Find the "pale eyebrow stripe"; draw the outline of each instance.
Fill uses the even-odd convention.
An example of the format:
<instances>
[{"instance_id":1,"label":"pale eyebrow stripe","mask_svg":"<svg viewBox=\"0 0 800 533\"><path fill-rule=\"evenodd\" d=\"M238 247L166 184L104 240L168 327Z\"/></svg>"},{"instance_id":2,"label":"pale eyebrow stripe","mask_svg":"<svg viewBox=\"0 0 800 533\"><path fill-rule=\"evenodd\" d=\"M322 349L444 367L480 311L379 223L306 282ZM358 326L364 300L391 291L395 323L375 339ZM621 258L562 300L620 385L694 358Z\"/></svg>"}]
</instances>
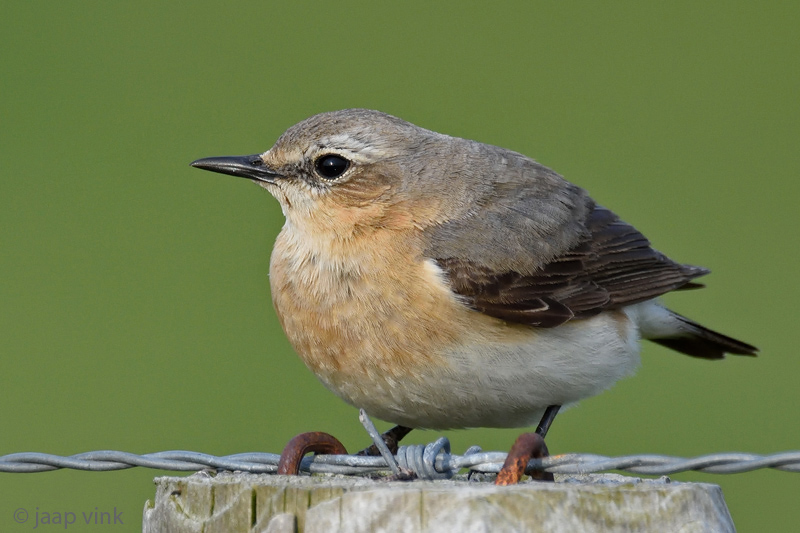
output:
<instances>
[{"instance_id":1,"label":"pale eyebrow stripe","mask_svg":"<svg viewBox=\"0 0 800 533\"><path fill-rule=\"evenodd\" d=\"M333 152L340 153L348 153L372 159L378 157L386 155L385 151L375 146L362 141L348 134L337 134L321 138L316 146L324 146Z\"/></svg>"}]
</instances>

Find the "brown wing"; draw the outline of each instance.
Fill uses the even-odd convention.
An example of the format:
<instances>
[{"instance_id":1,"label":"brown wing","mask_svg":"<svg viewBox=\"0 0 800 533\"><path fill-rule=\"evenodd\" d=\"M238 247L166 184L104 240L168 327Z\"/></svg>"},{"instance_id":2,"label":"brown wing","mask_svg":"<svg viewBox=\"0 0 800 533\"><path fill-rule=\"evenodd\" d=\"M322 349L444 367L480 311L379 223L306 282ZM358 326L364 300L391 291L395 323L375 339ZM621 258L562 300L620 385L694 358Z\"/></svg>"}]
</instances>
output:
<instances>
[{"instance_id":1,"label":"brown wing","mask_svg":"<svg viewBox=\"0 0 800 533\"><path fill-rule=\"evenodd\" d=\"M522 274L515 272L501 272L458 258L436 258L437 263L447 273L453 290L477 310L500 319L542 327L555 327L573 318L586 318L604 310L618 308L647 300L676 289L699 287L690 281L709 272L703 268L678 264L652 248L649 241L637 230L603 207L595 206L586 220L586 236L565 253L545 264L532 274Z\"/></svg>"}]
</instances>

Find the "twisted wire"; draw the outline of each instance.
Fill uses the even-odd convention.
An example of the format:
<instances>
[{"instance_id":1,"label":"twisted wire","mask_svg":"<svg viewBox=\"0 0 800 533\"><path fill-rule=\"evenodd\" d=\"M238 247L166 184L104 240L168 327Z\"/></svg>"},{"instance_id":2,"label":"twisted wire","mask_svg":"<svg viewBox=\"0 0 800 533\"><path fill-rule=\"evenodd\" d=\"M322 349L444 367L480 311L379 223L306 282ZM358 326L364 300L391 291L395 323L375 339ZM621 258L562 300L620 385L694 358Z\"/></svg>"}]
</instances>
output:
<instances>
[{"instance_id":1,"label":"twisted wire","mask_svg":"<svg viewBox=\"0 0 800 533\"><path fill-rule=\"evenodd\" d=\"M207 469L264 473L276 473L279 455L271 453L243 453L220 457L191 451L168 451L139 455L122 451L104 450L65 456L31 452L10 454L0 457L0 472L20 473L41 472L62 469L97 471L110 471L139 467L171 471L195 471ZM557 455L530 461L529 468L559 474L583 474L610 471L622 471L635 474L659 476L691 471L718 474L742 473L760 469L770 469L800 473L800 451L789 451L768 455L741 453L718 453L689 458L647 454L612 457L589 454L569 454ZM477 447L472 447L464 455L450 454L450 442L444 437L426 445L400 447L395 458L397 463L423 479L445 479L462 470L490 473L499 473L507 454L503 452L483 452ZM350 475L365 475L390 471L385 458L350 455L319 455L305 457L301 463L301 471L313 473L328 473Z\"/></svg>"}]
</instances>

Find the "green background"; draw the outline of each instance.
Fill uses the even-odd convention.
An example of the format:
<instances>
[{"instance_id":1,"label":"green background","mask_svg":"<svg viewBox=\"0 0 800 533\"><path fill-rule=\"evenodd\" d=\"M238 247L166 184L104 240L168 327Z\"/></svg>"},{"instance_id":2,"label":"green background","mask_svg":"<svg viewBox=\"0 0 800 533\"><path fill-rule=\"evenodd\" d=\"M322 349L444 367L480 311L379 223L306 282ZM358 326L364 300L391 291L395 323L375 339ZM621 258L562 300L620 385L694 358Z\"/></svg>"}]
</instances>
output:
<instances>
[{"instance_id":1,"label":"green background","mask_svg":"<svg viewBox=\"0 0 800 533\"><path fill-rule=\"evenodd\" d=\"M646 343L639 375L559 416L547 442L554 453L694 455L726 451L769 453L800 448L797 335L798 181L800 174L800 4L739 2L503 3L491 8L484 2L408 2L389 7L353 2L83 2L11 1L0 7L0 356L2 387L0 454L29 451L69 454L108 448L140 453L179 449L219 454L279 450L296 432L331 431L353 451L368 443L355 411L325 390L295 356L283 336L270 303L267 273L270 249L283 220L276 201L250 182L191 169L187 163L203 156L245 154L266 150L288 126L317 112L352 107L379 108L427 128L518 150L559 171L648 235L656 247L677 260L712 268L705 290L666 297L675 310L762 348L762 356L713 362L692 359ZM140 531L143 502L154 495L153 470L134 469L112 473L64 472L0 475L0 531L28 531L34 524L17 525L11 517L16 508L45 512L122 510L125 525L94 530ZM800 523L800 476L776 470L725 476L686 473L673 479L720 483L739 531L791 531ZM519 430L447 431L457 454L476 443L488 450L506 450ZM410 442L431 442L439 432L414 432Z\"/></svg>"}]
</instances>

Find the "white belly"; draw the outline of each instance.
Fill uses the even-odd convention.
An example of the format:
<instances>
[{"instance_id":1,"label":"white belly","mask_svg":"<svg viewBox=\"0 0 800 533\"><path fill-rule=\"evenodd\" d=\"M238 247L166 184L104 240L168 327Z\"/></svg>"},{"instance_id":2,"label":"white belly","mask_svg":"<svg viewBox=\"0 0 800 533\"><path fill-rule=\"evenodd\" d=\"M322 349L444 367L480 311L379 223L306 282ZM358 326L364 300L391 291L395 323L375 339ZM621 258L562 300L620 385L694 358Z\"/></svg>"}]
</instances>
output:
<instances>
[{"instance_id":1,"label":"white belly","mask_svg":"<svg viewBox=\"0 0 800 533\"><path fill-rule=\"evenodd\" d=\"M556 328L535 330L528 340L518 339L513 342L487 342L483 339L472 339L471 343L446 354L449 365L443 368L431 368L429 372L393 380L377 395L359 395L359 387L337 391L352 404L365 408L368 414L406 426L441 429L471 427L518 427L536 425L548 405L567 405L600 393L622 378L633 373L639 364L639 340L636 325L627 318L627 313L605 313L589 319L570 322Z\"/></svg>"}]
</instances>

